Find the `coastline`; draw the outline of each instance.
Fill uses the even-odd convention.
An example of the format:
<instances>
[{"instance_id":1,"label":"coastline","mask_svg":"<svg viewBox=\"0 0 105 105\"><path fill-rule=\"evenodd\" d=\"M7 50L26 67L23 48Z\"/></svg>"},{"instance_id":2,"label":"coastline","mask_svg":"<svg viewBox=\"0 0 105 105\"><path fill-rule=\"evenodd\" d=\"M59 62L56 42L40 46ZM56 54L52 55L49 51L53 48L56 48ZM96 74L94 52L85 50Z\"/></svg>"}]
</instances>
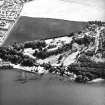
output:
<instances>
[{"instance_id":1,"label":"coastline","mask_svg":"<svg viewBox=\"0 0 105 105\"><path fill-rule=\"evenodd\" d=\"M12 71L22 73L22 75L24 79L23 80L25 79L28 80L27 75L27 74L31 74L30 78L33 80L36 80L35 76L39 78L40 77L41 78L42 77L47 78L47 76L50 81L50 79L54 80L52 79L57 80L63 81L61 80L68 82L66 81L71 82L77 83L90 84L99 83L103 82L101 83L105 82L105 79L101 78L96 78L92 80L88 81L83 82L85 81L76 81L75 78L71 78L65 75L63 76L58 75L60 74L52 73L48 73L50 72L45 73L41 73L28 71L24 69L20 68L13 68L11 69L1 69L0 71L5 71L3 70L9 71L7 70Z\"/></svg>"}]
</instances>

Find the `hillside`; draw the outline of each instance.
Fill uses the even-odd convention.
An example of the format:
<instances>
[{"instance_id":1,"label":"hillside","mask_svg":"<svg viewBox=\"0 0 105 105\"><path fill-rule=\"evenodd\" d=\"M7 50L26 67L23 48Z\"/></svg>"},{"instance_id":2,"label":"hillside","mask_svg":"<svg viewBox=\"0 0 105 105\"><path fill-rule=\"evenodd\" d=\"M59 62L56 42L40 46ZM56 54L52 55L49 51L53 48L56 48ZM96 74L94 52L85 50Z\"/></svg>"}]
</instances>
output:
<instances>
[{"instance_id":1,"label":"hillside","mask_svg":"<svg viewBox=\"0 0 105 105\"><path fill-rule=\"evenodd\" d=\"M4 44L4 45L13 44L13 42L23 42L28 40L30 41L42 39L56 37L61 36L68 35L72 32L75 32L81 30L81 27L84 27L86 23L84 22L79 22L69 21L57 19L43 18L35 18L22 16L16 24L9 35L9 36Z\"/></svg>"},{"instance_id":2,"label":"hillside","mask_svg":"<svg viewBox=\"0 0 105 105\"><path fill-rule=\"evenodd\" d=\"M100 21L96 21L94 22L88 22L88 24L81 30L77 32L71 33L68 35L58 37L54 38L37 40L31 41L27 41L23 43L15 43L11 46L7 47L1 47L0 50L0 58L5 61L9 61L11 66L13 66L13 68L23 69L23 70L31 72L36 72L42 74L49 73L47 72L58 74L61 76L65 76L69 77L69 78L79 82L85 82L90 81L94 79L99 78L105 79L105 66L104 68L105 62L105 23Z\"/></svg>"}]
</instances>

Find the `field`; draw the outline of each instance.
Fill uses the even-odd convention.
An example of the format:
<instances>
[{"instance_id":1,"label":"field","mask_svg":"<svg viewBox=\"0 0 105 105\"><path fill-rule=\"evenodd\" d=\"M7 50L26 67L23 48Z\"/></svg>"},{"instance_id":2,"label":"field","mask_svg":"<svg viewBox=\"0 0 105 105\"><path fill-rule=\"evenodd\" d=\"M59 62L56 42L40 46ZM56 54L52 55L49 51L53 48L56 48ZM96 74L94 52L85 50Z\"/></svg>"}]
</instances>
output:
<instances>
[{"instance_id":1,"label":"field","mask_svg":"<svg viewBox=\"0 0 105 105\"><path fill-rule=\"evenodd\" d=\"M17 23L10 33L9 36L4 44L4 45L8 45L13 43L14 42L22 42L31 40L35 40L48 38L57 37L61 36L68 35L72 32L75 32L81 30L81 28L85 26L86 23L84 22L76 22L72 21L60 20L55 19L43 18L34 18L22 16Z\"/></svg>"}]
</instances>

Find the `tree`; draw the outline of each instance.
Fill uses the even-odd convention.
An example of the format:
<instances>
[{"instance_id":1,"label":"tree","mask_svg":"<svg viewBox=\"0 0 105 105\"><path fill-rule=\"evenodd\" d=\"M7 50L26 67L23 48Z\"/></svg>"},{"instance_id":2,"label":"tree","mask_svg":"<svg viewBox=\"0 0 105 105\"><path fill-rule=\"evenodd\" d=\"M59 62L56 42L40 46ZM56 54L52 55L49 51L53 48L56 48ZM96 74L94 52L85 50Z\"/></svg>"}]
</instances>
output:
<instances>
[{"instance_id":1,"label":"tree","mask_svg":"<svg viewBox=\"0 0 105 105\"><path fill-rule=\"evenodd\" d=\"M34 66L34 61L31 59L24 58L21 63L22 66L30 66L28 67Z\"/></svg>"}]
</instances>

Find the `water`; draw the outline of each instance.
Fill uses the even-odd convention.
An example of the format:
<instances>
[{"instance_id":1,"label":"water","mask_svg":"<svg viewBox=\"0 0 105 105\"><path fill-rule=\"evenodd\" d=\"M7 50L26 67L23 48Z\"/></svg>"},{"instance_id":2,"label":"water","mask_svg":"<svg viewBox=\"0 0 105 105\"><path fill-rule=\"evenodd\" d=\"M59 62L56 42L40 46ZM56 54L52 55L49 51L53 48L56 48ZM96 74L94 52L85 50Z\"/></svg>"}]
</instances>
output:
<instances>
[{"instance_id":1,"label":"water","mask_svg":"<svg viewBox=\"0 0 105 105\"><path fill-rule=\"evenodd\" d=\"M33 74L27 74L15 71L11 71L7 70L8 71L0 71L0 105L105 105L105 87L104 83L90 84L81 84L70 82L69 82L62 80L58 80L58 77L56 80L53 76L53 80L51 77L50 79L50 75L47 75L43 77L41 77L37 75L33 76ZM34 80L33 81L31 77L33 77ZM28 80L25 79L28 78Z\"/></svg>"}]
</instances>

